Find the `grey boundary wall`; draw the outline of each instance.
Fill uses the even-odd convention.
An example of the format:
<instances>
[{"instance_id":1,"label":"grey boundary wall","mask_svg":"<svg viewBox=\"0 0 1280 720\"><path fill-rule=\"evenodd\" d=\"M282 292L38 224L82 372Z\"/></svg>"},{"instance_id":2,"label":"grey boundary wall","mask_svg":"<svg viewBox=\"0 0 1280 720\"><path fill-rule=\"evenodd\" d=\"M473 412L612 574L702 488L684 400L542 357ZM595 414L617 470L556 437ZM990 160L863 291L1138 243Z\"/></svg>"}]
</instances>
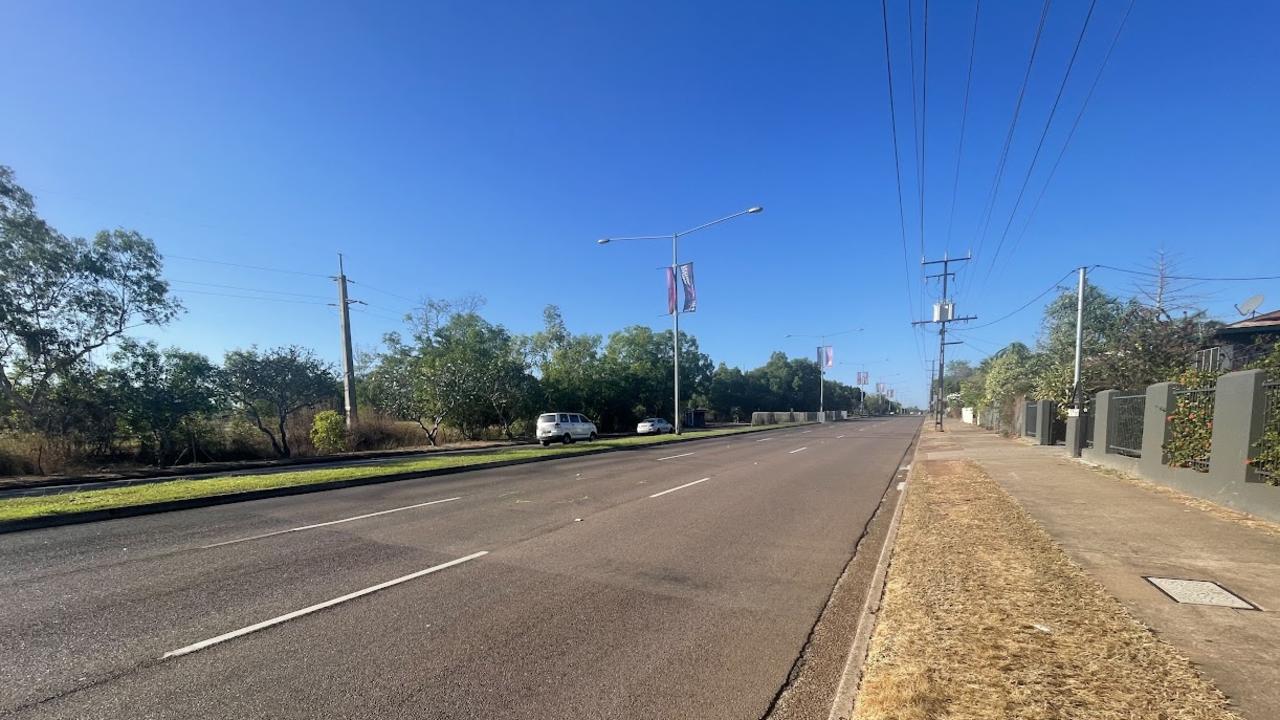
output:
<instances>
[{"instance_id":1,"label":"grey boundary wall","mask_svg":"<svg viewBox=\"0 0 1280 720\"><path fill-rule=\"evenodd\" d=\"M1162 447L1169 436L1169 416L1175 405L1175 383L1160 383L1146 388L1141 458L1134 458L1108 452L1106 439L1109 425L1115 421L1111 411L1113 399L1121 393L1114 390L1100 391L1095 397L1093 425L1093 448L1084 448L1079 433L1068 432L1068 448L1088 461L1134 475L1204 499L1274 521L1280 521L1280 487L1270 485L1249 463L1264 429L1265 375L1260 369L1226 373L1217 380L1208 473L1185 468L1170 467Z\"/></svg>"}]
</instances>

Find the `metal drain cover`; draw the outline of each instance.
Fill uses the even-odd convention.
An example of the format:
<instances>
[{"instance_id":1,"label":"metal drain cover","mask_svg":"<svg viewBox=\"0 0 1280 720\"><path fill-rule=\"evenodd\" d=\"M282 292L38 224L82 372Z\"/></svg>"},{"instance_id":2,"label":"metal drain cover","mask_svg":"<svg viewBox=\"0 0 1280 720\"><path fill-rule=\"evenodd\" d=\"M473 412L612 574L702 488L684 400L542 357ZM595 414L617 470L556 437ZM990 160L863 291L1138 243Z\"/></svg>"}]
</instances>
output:
<instances>
[{"instance_id":1,"label":"metal drain cover","mask_svg":"<svg viewBox=\"0 0 1280 720\"><path fill-rule=\"evenodd\" d=\"M1145 578L1177 603L1215 606L1249 610L1257 610L1256 606L1227 590L1216 583L1209 581L1154 577L1149 576Z\"/></svg>"}]
</instances>

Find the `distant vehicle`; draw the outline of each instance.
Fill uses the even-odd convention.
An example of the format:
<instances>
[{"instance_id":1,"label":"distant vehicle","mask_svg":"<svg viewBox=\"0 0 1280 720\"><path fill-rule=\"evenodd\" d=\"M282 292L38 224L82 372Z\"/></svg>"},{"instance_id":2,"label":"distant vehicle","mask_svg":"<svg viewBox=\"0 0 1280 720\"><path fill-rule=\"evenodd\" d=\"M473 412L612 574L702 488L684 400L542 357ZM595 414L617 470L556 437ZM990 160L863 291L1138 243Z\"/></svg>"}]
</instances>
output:
<instances>
[{"instance_id":1,"label":"distant vehicle","mask_svg":"<svg viewBox=\"0 0 1280 720\"><path fill-rule=\"evenodd\" d=\"M545 413L538 417L536 425L536 436L543 446L547 446L554 441L559 441L568 444L580 439L594 441L598 439L598 433L596 425L584 416L576 413Z\"/></svg>"},{"instance_id":2,"label":"distant vehicle","mask_svg":"<svg viewBox=\"0 0 1280 720\"><path fill-rule=\"evenodd\" d=\"M637 425L636 434L662 434L674 432L674 428L669 422L662 418L646 418Z\"/></svg>"}]
</instances>

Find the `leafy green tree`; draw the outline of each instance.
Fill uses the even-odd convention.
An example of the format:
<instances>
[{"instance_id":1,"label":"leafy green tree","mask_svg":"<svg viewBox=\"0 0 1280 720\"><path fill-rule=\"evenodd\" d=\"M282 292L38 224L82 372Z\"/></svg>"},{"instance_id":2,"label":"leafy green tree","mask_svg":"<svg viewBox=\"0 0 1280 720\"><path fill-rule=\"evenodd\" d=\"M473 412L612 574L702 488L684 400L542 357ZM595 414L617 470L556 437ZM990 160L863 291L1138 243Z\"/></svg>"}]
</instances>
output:
<instances>
[{"instance_id":1,"label":"leafy green tree","mask_svg":"<svg viewBox=\"0 0 1280 720\"><path fill-rule=\"evenodd\" d=\"M185 444L184 453L189 451L193 457L198 453L197 429L200 420L214 411L219 391L220 372L205 356L172 348L161 351L154 342L141 343L126 338L112 354L111 387L123 426L140 439L144 453L149 454L156 464L166 464L177 459L179 442Z\"/></svg>"},{"instance_id":2,"label":"leafy green tree","mask_svg":"<svg viewBox=\"0 0 1280 720\"><path fill-rule=\"evenodd\" d=\"M603 428L617 429L608 423L607 412L611 404L607 389L606 372L601 356L602 338L598 335L574 335L568 331L558 307L549 304L544 310L544 329L530 337L530 354L539 377L548 410L583 412L593 419Z\"/></svg>"},{"instance_id":3,"label":"leafy green tree","mask_svg":"<svg viewBox=\"0 0 1280 720\"><path fill-rule=\"evenodd\" d=\"M11 168L0 166L0 394L30 421L35 419L60 375L71 372L94 353L138 325L162 325L173 319L181 309L161 275L161 259L152 241L131 230L100 231L92 241L62 235L37 215L33 197L15 182Z\"/></svg>"},{"instance_id":4,"label":"leafy green tree","mask_svg":"<svg viewBox=\"0 0 1280 720\"><path fill-rule=\"evenodd\" d=\"M226 390L234 405L268 438L275 453L281 457L290 457L292 452L287 435L287 419L301 410L338 396L338 381L330 365L318 359L312 351L296 346L288 346L260 352L255 348L232 351L226 354L223 373Z\"/></svg>"},{"instance_id":5,"label":"leafy green tree","mask_svg":"<svg viewBox=\"0 0 1280 720\"><path fill-rule=\"evenodd\" d=\"M432 446L436 446L439 430L448 413L448 409L442 402L432 383L426 359L411 346L405 345L398 333L391 333L383 339L388 349L380 356L367 375L364 385L371 405L397 419L414 422L421 428Z\"/></svg>"}]
</instances>

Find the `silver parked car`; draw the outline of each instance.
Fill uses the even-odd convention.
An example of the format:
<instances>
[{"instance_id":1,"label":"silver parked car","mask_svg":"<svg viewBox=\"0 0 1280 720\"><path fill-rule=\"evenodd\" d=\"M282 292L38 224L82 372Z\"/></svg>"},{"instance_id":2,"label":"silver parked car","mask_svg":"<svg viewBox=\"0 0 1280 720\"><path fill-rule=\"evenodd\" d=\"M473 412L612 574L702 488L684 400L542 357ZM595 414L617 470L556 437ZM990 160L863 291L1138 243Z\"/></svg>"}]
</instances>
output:
<instances>
[{"instance_id":1,"label":"silver parked car","mask_svg":"<svg viewBox=\"0 0 1280 720\"><path fill-rule=\"evenodd\" d=\"M647 418L638 423L636 430L636 434L662 434L674 432L672 424L662 418Z\"/></svg>"},{"instance_id":2,"label":"silver parked car","mask_svg":"<svg viewBox=\"0 0 1280 720\"><path fill-rule=\"evenodd\" d=\"M581 439L593 441L598 438L598 432L595 424L584 416L577 413L544 413L538 417L536 425L536 437L544 447L554 441L558 441L568 444Z\"/></svg>"}]
</instances>

